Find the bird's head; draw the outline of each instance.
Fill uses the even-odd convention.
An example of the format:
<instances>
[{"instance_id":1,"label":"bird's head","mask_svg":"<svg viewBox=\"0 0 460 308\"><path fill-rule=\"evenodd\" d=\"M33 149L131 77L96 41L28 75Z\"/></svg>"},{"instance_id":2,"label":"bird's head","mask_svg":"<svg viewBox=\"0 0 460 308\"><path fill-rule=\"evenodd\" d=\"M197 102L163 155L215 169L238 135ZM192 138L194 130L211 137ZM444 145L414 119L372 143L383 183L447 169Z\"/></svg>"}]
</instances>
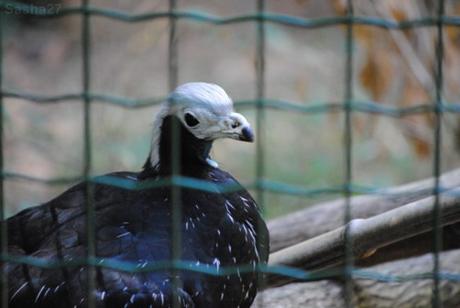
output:
<instances>
[{"instance_id":1,"label":"bird's head","mask_svg":"<svg viewBox=\"0 0 460 308\"><path fill-rule=\"evenodd\" d=\"M151 155L150 160L152 166L154 166L159 162L158 146L163 120L168 116L175 116L189 132L198 139L206 141L212 141L221 138L229 138L242 141L252 142L254 139L252 128L246 118L241 114L234 112L232 100L220 86L213 84L201 82L192 82L178 86L168 97L157 116L154 123Z\"/></svg>"},{"instance_id":2,"label":"bird's head","mask_svg":"<svg viewBox=\"0 0 460 308\"><path fill-rule=\"evenodd\" d=\"M173 115L180 119L184 126L197 138L207 140L214 140L220 138L230 138L238 140L252 142L254 137L249 123L244 116L233 111L233 102L224 90L219 86L214 84L199 82L193 82L184 84L176 88L168 98L169 115Z\"/></svg>"}]
</instances>

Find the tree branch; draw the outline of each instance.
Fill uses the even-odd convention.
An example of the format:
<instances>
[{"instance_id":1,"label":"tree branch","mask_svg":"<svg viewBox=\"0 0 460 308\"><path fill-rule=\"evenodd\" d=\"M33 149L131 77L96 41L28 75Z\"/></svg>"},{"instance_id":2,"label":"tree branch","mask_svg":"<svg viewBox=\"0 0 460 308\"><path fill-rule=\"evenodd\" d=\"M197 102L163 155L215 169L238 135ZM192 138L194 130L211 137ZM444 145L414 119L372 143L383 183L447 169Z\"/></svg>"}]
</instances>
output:
<instances>
[{"instance_id":1,"label":"tree branch","mask_svg":"<svg viewBox=\"0 0 460 308\"><path fill-rule=\"evenodd\" d=\"M345 199L339 199L337 200L318 204L285 216L269 221L268 225L270 232L270 244L271 252L275 252L281 249L322 234L340 227L344 224ZM366 218L374 216L399 207L405 204L428 197L433 193L434 187L434 178L419 181L388 189L383 191L377 195L373 195L359 196L351 198L350 202L351 218ZM440 178L440 184L443 189L451 189L460 186L460 168L459 169L446 173Z\"/></svg>"},{"instance_id":2,"label":"tree branch","mask_svg":"<svg viewBox=\"0 0 460 308\"><path fill-rule=\"evenodd\" d=\"M386 212L367 219L354 219L347 225L287 248L281 250L271 254L269 262L270 265L283 265L300 268L307 270L319 270L343 264L345 257L345 233L348 228L350 250L357 259L366 258L375 253L377 249L426 232L433 229L434 197L428 197ZM460 187L442 193L439 197L440 221L441 226L449 225L460 221ZM293 280L291 278L275 275L268 275L268 286L280 285Z\"/></svg>"}]
</instances>

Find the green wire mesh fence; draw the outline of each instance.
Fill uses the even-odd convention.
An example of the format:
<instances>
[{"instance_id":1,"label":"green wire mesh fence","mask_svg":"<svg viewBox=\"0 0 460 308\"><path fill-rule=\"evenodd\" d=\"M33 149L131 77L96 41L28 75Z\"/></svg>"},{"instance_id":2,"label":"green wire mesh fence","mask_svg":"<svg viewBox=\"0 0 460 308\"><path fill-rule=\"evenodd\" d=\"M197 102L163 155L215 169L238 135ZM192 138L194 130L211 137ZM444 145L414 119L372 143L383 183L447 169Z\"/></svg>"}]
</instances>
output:
<instances>
[{"instance_id":1,"label":"green wire mesh fence","mask_svg":"<svg viewBox=\"0 0 460 308\"><path fill-rule=\"evenodd\" d=\"M45 179L5 171L3 167L3 121L0 120L0 163L2 182L0 186L1 261L19 263L50 269L62 267L88 266L88 293L94 289L94 267L103 267L135 273L164 269L197 271L211 275L227 275L235 272L235 268L226 268L219 271L202 265L192 265L179 260L180 244L180 233L178 227L173 230L172 260L148 265L141 268L133 263L99 259L95 257L94 234L94 209L92 205L92 184L102 183L135 190L162 186L173 186L173 221L176 227L181 218L178 203L181 187L185 187L208 191L230 191L239 188L231 186L221 186L181 176L177 172L170 178L158 181L147 181L140 184L133 181L107 176L95 177L91 175L91 105L96 103L116 105L126 108L142 108L162 103L163 97L140 100L91 92L91 63L90 28L92 18L105 18L128 23L136 23L160 19L169 19L169 88L173 89L177 83L178 76L176 23L178 19L217 25L254 22L257 28L256 51L256 98L252 100L236 101L236 105L256 108L257 145L256 180L247 187L256 189L258 202L264 207L263 192L267 191L276 193L301 196L309 196L321 194L342 193L346 200L344 224L350 221L350 196L356 193L377 194L381 191L377 188L353 185L352 162L352 151L353 139L351 119L353 113L377 114L397 118L415 114L433 113L435 121L433 136L434 144L433 175L436 179L433 191L435 198L433 216L434 242L434 268L429 272L406 276L387 275L353 268L353 257L350 244L346 246L346 263L342 271L325 271L313 273L300 269L277 266L259 266L258 271L280 275L307 281L339 276L344 277L347 283L346 296L348 305L351 306L352 278L363 278L389 282L398 282L419 279L433 279L433 307L440 307L440 280L460 281L460 275L440 272L439 259L441 244L439 194L442 189L439 182L441 159L441 118L443 113L460 113L460 104L449 103L442 101L443 77L442 67L443 57L443 26L460 26L460 17L444 15L444 0L438 0L436 16L398 22L375 17L354 16L352 0L347 1L346 16L308 19L292 16L265 12L265 0L255 0L256 9L254 13L224 18L199 11L178 11L175 0L169 0L169 11L138 14L128 14L122 11L91 6L88 0L83 0L79 7L68 7L52 12L29 5L8 1L0 1L0 44L5 23L3 15L7 9L13 8L23 14L49 18L62 18L76 14L82 17L81 32L82 79L81 92L55 96L43 96L4 89L2 83L3 61L3 48L0 48L0 115L3 110L3 98L18 98L39 104L56 104L66 101L84 102L84 114L82 126L84 139L84 167L81 177ZM356 25L365 25L384 29L403 30L419 27L435 27L437 32L435 71L435 101L402 108L381 105L377 102L355 100L353 90L353 55L354 33L352 28ZM7 233L5 220L3 184L4 179L20 179L48 184L59 184L84 181L86 185L87 258L80 260L50 262L39 258L10 256L7 252ZM339 25L346 26L345 71L343 78L345 93L342 102L320 102L306 106L294 102L265 98L265 23L279 24L308 30ZM264 153L265 140L264 135L265 118L264 113L266 109L279 109L299 113L321 113L344 112L343 142L344 174L343 185L320 189L309 189L264 179L265 158ZM2 307L7 307L7 276L2 274ZM349 243L350 239L346 234L345 239ZM95 304L88 302L90 308Z\"/></svg>"}]
</instances>

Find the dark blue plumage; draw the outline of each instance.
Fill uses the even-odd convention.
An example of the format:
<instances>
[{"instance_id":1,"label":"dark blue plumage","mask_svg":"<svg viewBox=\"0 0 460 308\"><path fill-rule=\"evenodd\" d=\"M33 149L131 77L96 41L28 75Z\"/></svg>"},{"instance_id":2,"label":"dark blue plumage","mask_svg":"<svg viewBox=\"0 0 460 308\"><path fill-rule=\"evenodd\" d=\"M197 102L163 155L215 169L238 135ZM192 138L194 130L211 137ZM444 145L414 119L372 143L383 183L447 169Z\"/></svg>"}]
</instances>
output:
<instances>
[{"instance_id":1,"label":"dark blue plumage","mask_svg":"<svg viewBox=\"0 0 460 308\"><path fill-rule=\"evenodd\" d=\"M182 307L249 307L254 299L257 289L257 273L254 266L259 263L266 263L268 258L268 232L255 202L243 187L238 191L222 193L217 190L213 193L185 188L181 188L182 223L180 227L182 234L182 260L189 261L194 264L217 269L228 266L249 266L253 271L226 276L212 276L190 271L179 271L182 288L176 289L172 284L170 270L133 274L97 267L95 298L97 307L170 307L175 295ZM97 257L137 263L141 267L156 261L171 260L171 187L130 190L96 183L93 188L96 217L95 233ZM46 204L25 210L8 220L10 254L29 255L54 260L69 260L84 257L86 252L85 213L85 184L78 184ZM9 263L7 267L9 282L9 298L11 307L86 307L86 268L80 267L49 270ZM149 158L142 173L118 172L109 175L138 182L157 180L171 175L171 125L176 121L180 130L180 174L218 184L240 185L231 175L209 164L209 154L213 140L197 138L177 114L169 114L162 118L158 148L158 161L155 165Z\"/></svg>"}]
</instances>

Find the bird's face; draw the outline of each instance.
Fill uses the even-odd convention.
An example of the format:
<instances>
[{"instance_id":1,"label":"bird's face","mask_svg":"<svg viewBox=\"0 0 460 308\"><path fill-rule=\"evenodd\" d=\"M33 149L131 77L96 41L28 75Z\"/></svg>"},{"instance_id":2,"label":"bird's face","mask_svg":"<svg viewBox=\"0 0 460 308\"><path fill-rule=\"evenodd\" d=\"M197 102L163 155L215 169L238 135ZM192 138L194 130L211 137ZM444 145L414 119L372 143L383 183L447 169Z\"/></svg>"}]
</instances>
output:
<instances>
[{"instance_id":1,"label":"bird's face","mask_svg":"<svg viewBox=\"0 0 460 308\"><path fill-rule=\"evenodd\" d=\"M177 88L169 97L170 107L169 113L178 117L186 128L197 138L205 140L214 140L220 138L229 138L242 141L251 142L254 140L252 128L246 118L241 114L234 112L232 101L221 87L213 84L203 83L187 83Z\"/></svg>"}]
</instances>

